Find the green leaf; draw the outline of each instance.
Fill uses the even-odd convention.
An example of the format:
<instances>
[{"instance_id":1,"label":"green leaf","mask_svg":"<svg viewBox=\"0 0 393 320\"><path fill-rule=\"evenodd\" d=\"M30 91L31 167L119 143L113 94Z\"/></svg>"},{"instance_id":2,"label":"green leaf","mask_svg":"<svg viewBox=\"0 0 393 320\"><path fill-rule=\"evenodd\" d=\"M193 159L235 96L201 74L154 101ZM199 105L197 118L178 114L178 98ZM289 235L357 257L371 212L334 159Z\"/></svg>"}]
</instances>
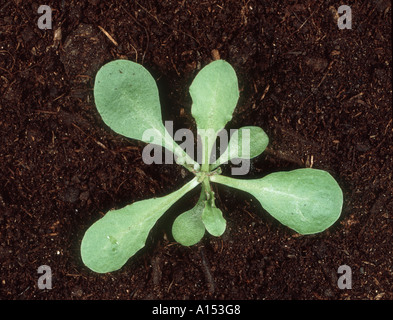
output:
<instances>
[{"instance_id":1,"label":"green leaf","mask_svg":"<svg viewBox=\"0 0 393 320\"><path fill-rule=\"evenodd\" d=\"M192 209L185 212L179 215L175 220L172 227L172 234L175 240L179 243L184 246L189 246L193 245L197 243L201 240L205 233L205 227L201 219L202 214L204 207L204 202L202 198L200 198L196 205Z\"/></svg>"},{"instance_id":2,"label":"green leaf","mask_svg":"<svg viewBox=\"0 0 393 320\"><path fill-rule=\"evenodd\" d=\"M205 204L204 209L202 215L202 220L204 224L206 229L211 235L216 236L220 236L225 232L226 228L226 221L223 217L222 211L218 208L211 204L211 201L204 201Z\"/></svg>"},{"instance_id":3,"label":"green leaf","mask_svg":"<svg viewBox=\"0 0 393 320\"><path fill-rule=\"evenodd\" d=\"M94 89L94 97L96 106L104 122L114 131L129 138L159 145L164 147L171 151L185 163L199 167L173 139L167 131L162 122L161 108L158 90L155 79L152 76L143 66L134 62L126 60L116 60L103 65L96 75Z\"/></svg>"},{"instance_id":4,"label":"green leaf","mask_svg":"<svg viewBox=\"0 0 393 320\"><path fill-rule=\"evenodd\" d=\"M207 171L211 151L217 136L218 132L224 128L228 121L232 120L232 115L238 101L239 95L238 83L236 73L230 64L223 60L217 60L207 65L197 74L190 87L190 93L192 100L192 114L195 119L198 131L204 144L203 155L204 171Z\"/></svg>"},{"instance_id":5,"label":"green leaf","mask_svg":"<svg viewBox=\"0 0 393 320\"><path fill-rule=\"evenodd\" d=\"M197 129L212 129L217 132L224 128L227 122L231 120L233 112L236 106L239 96L238 83L236 73L230 64L223 60L217 60L207 65L197 74L190 87L190 93L193 102L192 107L192 114L196 121Z\"/></svg>"},{"instance_id":6,"label":"green leaf","mask_svg":"<svg viewBox=\"0 0 393 320\"><path fill-rule=\"evenodd\" d=\"M102 218L93 224L86 232L82 240L81 247L81 253L84 264L92 270L99 273L111 272L119 269L126 263L128 259L143 247L150 231L162 214L170 208L172 204L197 185L199 181L195 178L180 189L166 196L134 202L134 203L117 210L110 211Z\"/></svg>"},{"instance_id":7,"label":"green leaf","mask_svg":"<svg viewBox=\"0 0 393 320\"><path fill-rule=\"evenodd\" d=\"M217 175L210 178L211 181L219 183L248 192L254 196L261 204L264 209L283 224L291 228L301 234L314 234L325 230L337 221L341 213L343 201L343 194L341 189L335 180L328 172L322 170L307 168L284 172L279 172L270 174L262 178L249 180L237 179Z\"/></svg>"},{"instance_id":8,"label":"green leaf","mask_svg":"<svg viewBox=\"0 0 393 320\"><path fill-rule=\"evenodd\" d=\"M269 138L263 130L262 128L255 126L245 126L235 131L232 135L229 141L227 148L217 160L215 164L211 168L211 170L215 169L216 167L233 159L239 158L240 159L251 159L255 157L260 155L266 148L269 142Z\"/></svg>"},{"instance_id":9,"label":"green leaf","mask_svg":"<svg viewBox=\"0 0 393 320\"><path fill-rule=\"evenodd\" d=\"M103 120L111 129L120 134L130 138L150 143L143 138L143 134L147 130L155 129L160 137L164 135L165 129L162 121L160 100L158 90L155 79L152 76L143 66L134 62L126 60L116 60L108 63L101 67L96 76L94 88L94 97L96 106Z\"/></svg>"}]
</instances>

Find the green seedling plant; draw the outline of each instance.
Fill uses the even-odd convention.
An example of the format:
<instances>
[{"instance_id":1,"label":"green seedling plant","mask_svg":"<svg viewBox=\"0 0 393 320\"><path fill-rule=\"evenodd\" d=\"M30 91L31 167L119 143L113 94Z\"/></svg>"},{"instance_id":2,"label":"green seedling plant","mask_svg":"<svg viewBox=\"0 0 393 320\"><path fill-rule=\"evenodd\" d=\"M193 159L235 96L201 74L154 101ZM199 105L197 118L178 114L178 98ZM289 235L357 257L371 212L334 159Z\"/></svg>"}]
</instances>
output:
<instances>
[{"instance_id":1,"label":"green seedling plant","mask_svg":"<svg viewBox=\"0 0 393 320\"><path fill-rule=\"evenodd\" d=\"M191 113L195 120L198 134L202 143L202 161L198 163L187 154L171 137L163 124L158 90L156 82L149 72L141 65L127 60L116 60L103 65L96 75L94 90L95 104L105 124L118 134L147 143L152 142L152 137L146 138L146 130L153 134L154 141L173 153L177 163L194 174L193 178L179 189L165 196L137 201L120 209L109 211L86 231L81 244L81 255L84 264L93 271L100 273L112 272L119 269L136 253L144 246L149 233L160 217L177 201L196 187L200 186L200 196L194 207L177 216L172 227L173 238L182 245L189 246L196 244L204 237L206 231L213 236L220 237L226 229L226 221L221 210L216 206L214 193L211 183L220 184L249 193L258 200L263 208L282 224L303 235L319 233L330 227L340 217L343 201L343 193L335 179L327 172L319 169L305 168L288 171L272 173L257 179L241 179L222 175L220 165L237 158L250 159L260 155L265 149L269 141L265 132L257 126L241 127L230 139L227 148L214 163L210 163L210 156L218 134L231 119L239 97L239 92L237 76L231 65L223 60L213 61L199 71L192 83L189 90L192 100ZM242 152L244 144L247 144L246 152Z\"/></svg>"}]
</instances>

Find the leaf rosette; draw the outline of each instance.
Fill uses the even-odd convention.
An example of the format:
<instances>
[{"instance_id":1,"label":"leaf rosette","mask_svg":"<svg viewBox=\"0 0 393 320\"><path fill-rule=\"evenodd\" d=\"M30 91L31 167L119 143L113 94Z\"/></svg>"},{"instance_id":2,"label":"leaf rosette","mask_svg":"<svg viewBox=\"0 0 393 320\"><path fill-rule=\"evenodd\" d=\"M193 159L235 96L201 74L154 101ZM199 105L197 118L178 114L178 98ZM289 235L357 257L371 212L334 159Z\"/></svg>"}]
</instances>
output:
<instances>
[{"instance_id":1,"label":"leaf rosette","mask_svg":"<svg viewBox=\"0 0 393 320\"><path fill-rule=\"evenodd\" d=\"M226 61L220 60L212 62L199 71L190 87L192 102L191 112L195 120L198 134L202 142L202 163L198 163L187 154L173 139L168 133L162 121L160 100L156 82L150 73L141 65L127 60L116 60L103 65L96 76L94 90L95 105L104 123L115 132L129 138L149 143L154 142L171 151L178 159L177 163L194 173L195 177L179 189L165 196L137 201L120 209L109 211L86 231L81 244L81 253L84 264L95 272L104 273L118 270L137 252L144 246L149 233L160 217L177 201L200 184L200 197L194 207L180 214L174 221L172 228L173 239L183 245L188 246L196 244L202 239L207 231L210 235L218 237L225 232L227 224L223 213L216 205L212 182L248 193L257 199L265 210L281 223L301 234L310 234L322 232L335 223L341 214L343 202L343 193L335 179L326 171L308 168L272 173L258 179L240 179L221 175L220 166L236 159L249 160L258 156L265 150L269 142L268 137L261 127L255 126L242 127L233 133L226 148L215 162L211 163L211 154L220 131L224 129L232 118L239 96L238 82L235 70ZM146 138L147 130L151 134Z\"/></svg>"}]
</instances>

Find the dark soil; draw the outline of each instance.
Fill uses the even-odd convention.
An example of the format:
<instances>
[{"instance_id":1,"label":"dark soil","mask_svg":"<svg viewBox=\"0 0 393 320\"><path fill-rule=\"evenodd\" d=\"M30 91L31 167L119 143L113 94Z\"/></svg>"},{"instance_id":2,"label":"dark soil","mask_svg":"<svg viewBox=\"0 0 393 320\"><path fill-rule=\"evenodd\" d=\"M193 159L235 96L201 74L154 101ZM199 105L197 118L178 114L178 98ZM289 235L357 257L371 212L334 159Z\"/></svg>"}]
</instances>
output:
<instances>
[{"instance_id":1,"label":"dark soil","mask_svg":"<svg viewBox=\"0 0 393 320\"><path fill-rule=\"evenodd\" d=\"M340 30L337 25L337 10L343 1L271 1L117 1L47 1L53 12L53 29L42 30L37 27L39 1L1 0L0 9L0 299L370 299L393 299L393 193L392 173L393 163L391 2L387 0L349 1L353 17L351 30ZM82 237L87 228L107 211L138 200L171 193L193 177L176 165L147 165L142 162L141 154L144 144L117 135L104 125L95 107L92 94L95 74L102 64L118 58L128 59L143 64L156 78L159 86L165 120L174 120L176 128L195 128L188 88L199 69L219 56L232 64L238 74L241 92L240 101L228 129L248 125L260 125L268 134L271 142L266 152L252 161L251 177L261 177L270 172L311 166L329 171L343 188L345 200L341 219L324 233L310 236L300 236L273 219L247 194L219 187L217 204L223 211L228 223L227 232L220 238L206 236L201 243L189 248L178 245L170 235L171 224L179 212L192 207L198 195L197 191L182 200L162 218L150 234L147 245L120 270L109 274L95 274L82 264L79 249ZM352 271L352 289L338 289L338 269L340 265L348 265ZM52 289L38 289L39 265L49 265L52 271Z\"/></svg>"}]
</instances>

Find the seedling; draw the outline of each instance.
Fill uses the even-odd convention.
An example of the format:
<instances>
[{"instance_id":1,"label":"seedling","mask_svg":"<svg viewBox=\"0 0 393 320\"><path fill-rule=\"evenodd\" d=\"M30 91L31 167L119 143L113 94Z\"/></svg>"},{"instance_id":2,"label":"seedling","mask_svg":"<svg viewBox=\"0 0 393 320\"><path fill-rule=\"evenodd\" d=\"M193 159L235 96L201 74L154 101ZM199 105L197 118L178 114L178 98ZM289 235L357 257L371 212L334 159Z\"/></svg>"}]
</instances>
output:
<instances>
[{"instance_id":1,"label":"seedling","mask_svg":"<svg viewBox=\"0 0 393 320\"><path fill-rule=\"evenodd\" d=\"M104 273L118 270L137 252L144 246L149 233L160 217L178 200L200 184L201 190L199 199L193 208L179 215L173 223L172 233L175 240L186 247L199 243L206 231L214 236L221 236L226 228L226 221L221 210L216 207L215 195L211 187L211 182L221 184L247 192L257 199L265 210L283 224L303 235L318 233L328 228L340 217L343 201L343 194L335 179L326 171L308 168L272 173L258 179L243 179L228 177L221 174L220 165L236 158L240 158L248 160L261 154L268 144L268 137L261 128L253 126L240 128L231 138L226 149L214 163L210 162L210 156L218 134L231 119L239 97L238 83L236 73L229 63L219 60L210 63L199 72L190 86L190 93L192 100L192 112L202 143L202 160L200 164L190 157L167 133L162 120L158 91L155 80L143 66L127 60L115 60L103 66L98 72L95 80L94 95L96 106L104 122L112 129L121 135L147 143L151 143L151 137L146 139L146 130L153 132L155 144L160 141L161 146L172 151L177 162L196 176L178 190L166 196L138 201L117 210L112 210L107 213L87 230L81 244L81 254L84 264L95 272Z\"/></svg>"}]
</instances>

